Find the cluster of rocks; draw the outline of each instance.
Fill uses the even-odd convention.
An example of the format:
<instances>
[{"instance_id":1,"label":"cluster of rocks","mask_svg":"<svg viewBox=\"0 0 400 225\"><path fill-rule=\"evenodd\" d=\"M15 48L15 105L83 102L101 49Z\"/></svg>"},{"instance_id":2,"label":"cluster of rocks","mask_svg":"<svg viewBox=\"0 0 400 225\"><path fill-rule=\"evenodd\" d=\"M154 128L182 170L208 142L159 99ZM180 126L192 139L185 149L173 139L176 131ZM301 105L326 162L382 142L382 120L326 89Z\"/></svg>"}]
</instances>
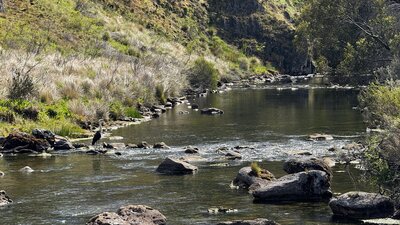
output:
<instances>
[{"instance_id":1,"label":"cluster of rocks","mask_svg":"<svg viewBox=\"0 0 400 225\"><path fill-rule=\"evenodd\" d=\"M13 202L9 196L8 196L4 190L1 190L0 193L0 206L4 206L12 203Z\"/></svg>"},{"instance_id":2,"label":"cluster of rocks","mask_svg":"<svg viewBox=\"0 0 400 225\"><path fill-rule=\"evenodd\" d=\"M168 98L165 104L163 105L152 105L151 107L147 107L143 105L140 105L138 108L139 111L142 116L153 118L158 118L169 109L170 109L176 106L176 105L184 103L186 101L186 97L171 97L173 98Z\"/></svg>"},{"instance_id":3,"label":"cluster of rocks","mask_svg":"<svg viewBox=\"0 0 400 225\"><path fill-rule=\"evenodd\" d=\"M54 151L63 150L68 150L75 149L74 145L66 138L55 135L52 131L38 129L34 129L31 134L26 133L22 132L15 132L10 134L5 138L0 138L0 146L1 144L0 152L3 154L12 154L35 153L42 153L51 150L56 150Z\"/></svg>"}]
</instances>

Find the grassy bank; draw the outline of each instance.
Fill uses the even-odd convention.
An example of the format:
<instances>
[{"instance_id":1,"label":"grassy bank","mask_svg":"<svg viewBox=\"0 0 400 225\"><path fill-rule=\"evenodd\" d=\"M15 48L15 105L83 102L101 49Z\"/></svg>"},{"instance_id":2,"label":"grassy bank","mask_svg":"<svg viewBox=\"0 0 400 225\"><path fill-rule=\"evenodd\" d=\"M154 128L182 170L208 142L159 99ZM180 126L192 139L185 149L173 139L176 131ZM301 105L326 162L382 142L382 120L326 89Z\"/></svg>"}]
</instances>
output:
<instances>
[{"instance_id":1,"label":"grassy bank","mask_svg":"<svg viewBox=\"0 0 400 225\"><path fill-rule=\"evenodd\" d=\"M191 87L206 88L215 88L216 81L238 79L254 74L264 74L275 69L267 63L261 62L258 58L245 55L238 49L226 43L214 33L212 27L205 27L194 11L186 11L188 20L176 17L182 12L154 11L155 15L164 15L163 19L148 16L146 2L137 1L129 5L119 1L64 0L60 1L40 0L32 1L18 0L6 2L6 11L0 15L0 74L3 84L0 88L0 98L3 99L0 105L0 133L5 135L14 130L28 131L32 128L37 127L49 129L60 135L75 136L82 132L81 124L94 123L99 119L114 120L124 116L139 117L137 106L164 103L167 96L181 96L184 90ZM166 24L167 18L174 19L175 24Z\"/></svg>"}]
</instances>

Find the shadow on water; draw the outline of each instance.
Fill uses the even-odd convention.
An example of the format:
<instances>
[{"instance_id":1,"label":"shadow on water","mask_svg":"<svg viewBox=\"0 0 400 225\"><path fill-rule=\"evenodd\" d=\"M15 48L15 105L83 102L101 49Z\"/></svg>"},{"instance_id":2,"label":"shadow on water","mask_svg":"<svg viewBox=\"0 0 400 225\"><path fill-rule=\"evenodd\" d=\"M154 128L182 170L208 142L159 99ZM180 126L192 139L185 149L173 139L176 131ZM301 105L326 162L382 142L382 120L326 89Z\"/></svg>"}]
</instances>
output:
<instances>
[{"instance_id":1,"label":"shadow on water","mask_svg":"<svg viewBox=\"0 0 400 225\"><path fill-rule=\"evenodd\" d=\"M4 189L15 200L15 204L1 209L1 224L39 224L43 225L70 224L84 224L92 216L104 211L116 211L120 206L128 204L145 204L158 209L167 216L170 225L215 224L220 221L236 219L253 219L259 217L272 219L282 224L336 224L331 219L331 212L326 203L253 204L253 197L242 190L234 190L230 188L230 183L240 168L249 165L251 161L256 160L278 177L285 175L280 161L288 157L287 150L292 149L304 149L325 154L328 147L342 145L361 137L365 128L360 114L351 108L357 105L356 90L300 89L298 91L269 89L249 89L247 90L236 90L218 95L211 95L206 98L189 100L203 107L217 107L224 110L225 114L221 116L204 116L182 105L168 112L159 119L139 125L117 130L114 135L123 136L126 143L133 143L145 140L151 143L162 141L173 147L169 150L156 150L152 149L122 151L122 156L95 156L75 154L67 155L58 155L47 159L32 157L10 157L0 158L0 169L7 175L0 179L0 189ZM196 175L180 176L165 176L155 173L155 169L166 156L182 156L185 145L196 145L201 148L202 154L208 161L198 163L199 171ZM254 146L254 149L243 150L244 160L223 166L216 164L220 162L215 149L224 145L231 146L244 144ZM335 194L343 193L355 189L353 182L343 166L334 167L332 189ZM306 135L315 132L323 132L335 135L335 141L318 143L304 141ZM207 208L221 206L238 209L237 213L211 215L207 214ZM21 174L18 170L27 165L36 170L31 174ZM362 173L351 166L350 170L355 178L359 178ZM362 184L357 186L368 191L368 185ZM190 111L189 115L178 114L182 110Z\"/></svg>"}]
</instances>

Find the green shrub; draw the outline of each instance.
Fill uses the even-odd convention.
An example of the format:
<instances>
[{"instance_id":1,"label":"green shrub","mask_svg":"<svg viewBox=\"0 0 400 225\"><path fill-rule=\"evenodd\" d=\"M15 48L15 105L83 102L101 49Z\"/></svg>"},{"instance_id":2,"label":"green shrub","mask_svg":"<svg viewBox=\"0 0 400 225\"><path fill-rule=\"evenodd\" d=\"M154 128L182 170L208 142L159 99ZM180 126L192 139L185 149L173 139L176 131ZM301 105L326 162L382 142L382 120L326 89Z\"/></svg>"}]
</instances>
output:
<instances>
[{"instance_id":1,"label":"green shrub","mask_svg":"<svg viewBox=\"0 0 400 225\"><path fill-rule=\"evenodd\" d=\"M208 88L212 89L216 89L219 77L220 76L218 71L213 63L209 62L203 58L200 58L195 61L194 65L191 69L191 73L189 77L189 81L192 86L198 88L206 89Z\"/></svg>"},{"instance_id":2,"label":"green shrub","mask_svg":"<svg viewBox=\"0 0 400 225\"><path fill-rule=\"evenodd\" d=\"M257 162L252 162L251 165L251 169L252 173L259 177L261 176L262 169L258 164Z\"/></svg>"},{"instance_id":3,"label":"green shrub","mask_svg":"<svg viewBox=\"0 0 400 225\"><path fill-rule=\"evenodd\" d=\"M8 98L13 99L27 99L32 97L36 95L36 88L33 81L32 77L28 74L17 71L13 75L11 83L8 89Z\"/></svg>"},{"instance_id":4,"label":"green shrub","mask_svg":"<svg viewBox=\"0 0 400 225\"><path fill-rule=\"evenodd\" d=\"M133 107L130 107L126 108L125 112L126 116L134 118L139 118L143 117L141 115L137 109Z\"/></svg>"},{"instance_id":5,"label":"green shrub","mask_svg":"<svg viewBox=\"0 0 400 225\"><path fill-rule=\"evenodd\" d=\"M114 102L113 101L110 105L110 118L114 120L116 120L125 115L125 109L122 103L118 101Z\"/></svg>"},{"instance_id":6,"label":"green shrub","mask_svg":"<svg viewBox=\"0 0 400 225\"><path fill-rule=\"evenodd\" d=\"M157 85L156 88L156 94L155 94L158 101L162 104L166 104L167 99L166 98L164 89L162 85Z\"/></svg>"},{"instance_id":7,"label":"green shrub","mask_svg":"<svg viewBox=\"0 0 400 225\"><path fill-rule=\"evenodd\" d=\"M242 70L247 72L248 70L249 72L250 67L250 63L248 59L246 57L242 57L238 59L239 64L239 68Z\"/></svg>"}]
</instances>

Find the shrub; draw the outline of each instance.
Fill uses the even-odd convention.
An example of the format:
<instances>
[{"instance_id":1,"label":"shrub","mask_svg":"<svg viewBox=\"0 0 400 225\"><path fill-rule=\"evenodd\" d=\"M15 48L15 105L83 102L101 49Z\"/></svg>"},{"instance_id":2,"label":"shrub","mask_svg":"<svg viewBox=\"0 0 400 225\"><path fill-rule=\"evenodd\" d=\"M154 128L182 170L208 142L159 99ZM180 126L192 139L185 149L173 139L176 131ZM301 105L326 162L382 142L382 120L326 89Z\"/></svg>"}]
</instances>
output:
<instances>
[{"instance_id":1,"label":"shrub","mask_svg":"<svg viewBox=\"0 0 400 225\"><path fill-rule=\"evenodd\" d=\"M167 99L166 98L164 89L162 85L157 85L156 88L156 94L155 94L157 99L161 104L165 104Z\"/></svg>"},{"instance_id":2,"label":"shrub","mask_svg":"<svg viewBox=\"0 0 400 225\"><path fill-rule=\"evenodd\" d=\"M258 164L257 162L252 162L251 165L251 169L252 173L259 177L261 176L262 169Z\"/></svg>"},{"instance_id":3,"label":"shrub","mask_svg":"<svg viewBox=\"0 0 400 225\"><path fill-rule=\"evenodd\" d=\"M249 71L250 67L250 63L249 61L246 57L242 57L238 59L239 64L239 68L244 71Z\"/></svg>"},{"instance_id":4,"label":"shrub","mask_svg":"<svg viewBox=\"0 0 400 225\"><path fill-rule=\"evenodd\" d=\"M190 76L189 77L189 81L192 86L197 88L208 89L206 88L216 89L219 77L219 73L214 64L205 60L204 58L200 58L195 61L194 65L191 70Z\"/></svg>"},{"instance_id":5,"label":"shrub","mask_svg":"<svg viewBox=\"0 0 400 225\"><path fill-rule=\"evenodd\" d=\"M122 103L118 101L114 102L113 101L110 105L110 118L114 120L116 120L125 115L125 109Z\"/></svg>"},{"instance_id":6,"label":"shrub","mask_svg":"<svg viewBox=\"0 0 400 225\"><path fill-rule=\"evenodd\" d=\"M143 117L141 115L137 109L133 107L130 107L126 108L125 112L126 116L134 118L139 118Z\"/></svg>"},{"instance_id":7,"label":"shrub","mask_svg":"<svg viewBox=\"0 0 400 225\"><path fill-rule=\"evenodd\" d=\"M15 71L13 75L11 83L9 87L8 94L8 98L13 99L27 99L32 97L36 95L36 90L32 77L28 74L24 74L18 71Z\"/></svg>"}]
</instances>

